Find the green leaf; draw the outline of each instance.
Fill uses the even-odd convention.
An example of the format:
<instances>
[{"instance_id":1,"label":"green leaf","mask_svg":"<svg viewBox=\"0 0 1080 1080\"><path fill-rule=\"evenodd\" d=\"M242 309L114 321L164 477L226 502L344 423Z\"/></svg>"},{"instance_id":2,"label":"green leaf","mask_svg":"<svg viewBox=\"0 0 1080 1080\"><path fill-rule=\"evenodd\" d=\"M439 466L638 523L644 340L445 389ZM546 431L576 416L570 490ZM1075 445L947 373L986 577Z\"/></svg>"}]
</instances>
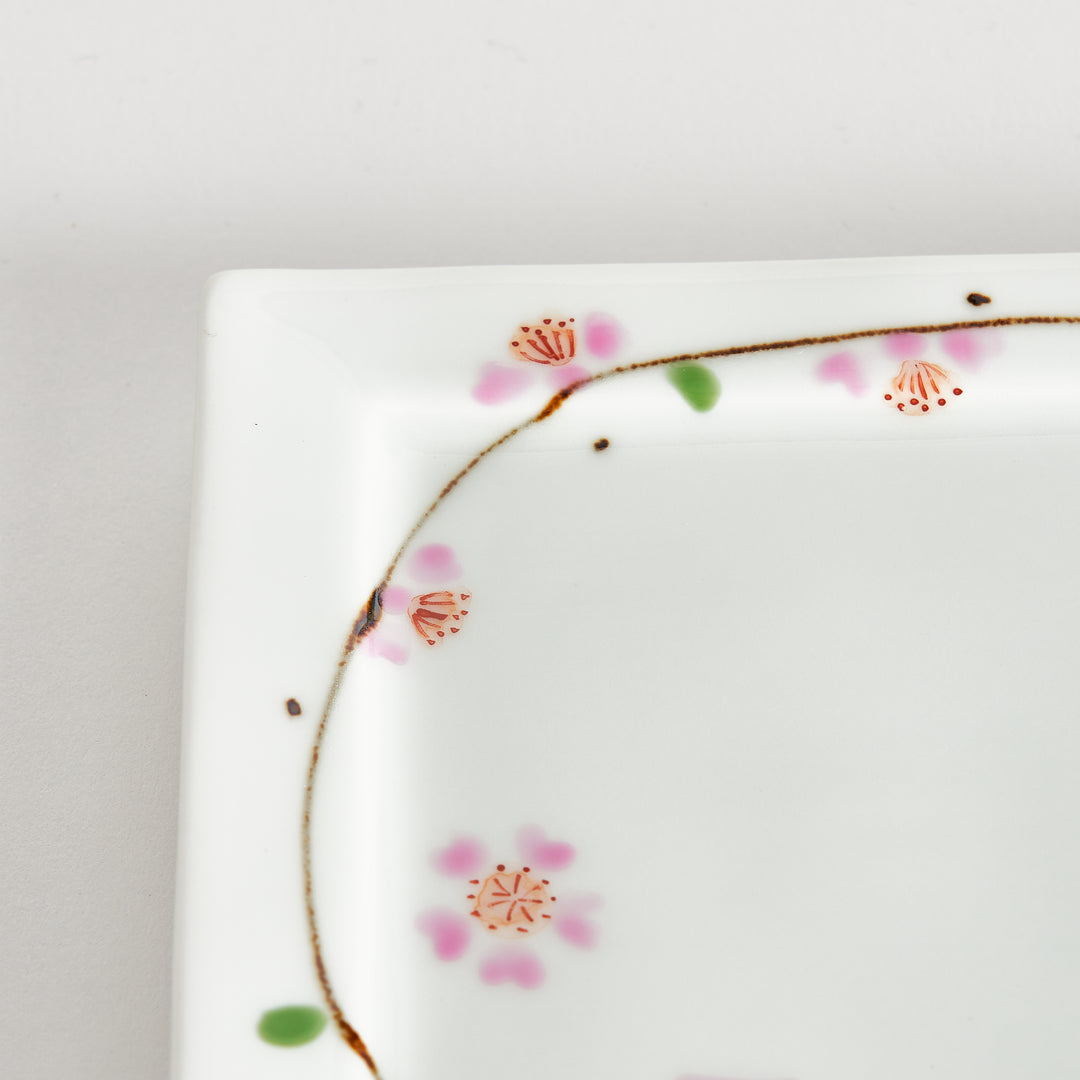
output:
<instances>
[{"instance_id":1,"label":"green leaf","mask_svg":"<svg viewBox=\"0 0 1080 1080\"><path fill-rule=\"evenodd\" d=\"M686 363L675 365L668 370L668 379L692 408L700 412L707 412L715 406L721 394L720 382L709 368L696 364Z\"/></svg>"},{"instance_id":2,"label":"green leaf","mask_svg":"<svg viewBox=\"0 0 1080 1080\"><path fill-rule=\"evenodd\" d=\"M320 1035L326 1026L327 1017L321 1009L311 1006L285 1006L262 1013L257 1029L259 1036L266 1042L277 1046L290 1047L303 1045L312 1041Z\"/></svg>"}]
</instances>

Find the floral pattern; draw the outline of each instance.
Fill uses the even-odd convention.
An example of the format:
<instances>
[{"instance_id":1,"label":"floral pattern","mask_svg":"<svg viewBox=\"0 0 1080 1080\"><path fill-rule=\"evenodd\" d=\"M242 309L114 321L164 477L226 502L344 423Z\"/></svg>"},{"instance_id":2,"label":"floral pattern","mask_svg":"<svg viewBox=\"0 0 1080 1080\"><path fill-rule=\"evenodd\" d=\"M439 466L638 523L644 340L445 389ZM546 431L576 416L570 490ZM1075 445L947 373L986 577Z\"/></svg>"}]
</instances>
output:
<instances>
[{"instance_id":1,"label":"floral pattern","mask_svg":"<svg viewBox=\"0 0 1080 1080\"><path fill-rule=\"evenodd\" d=\"M890 391L884 394L884 400L895 405L896 409L908 415L928 412L935 408L945 407L952 396L960 396L963 392L962 388L955 384L951 373L938 365L923 361L906 360L901 363L899 374L892 380Z\"/></svg>"},{"instance_id":2,"label":"floral pattern","mask_svg":"<svg viewBox=\"0 0 1080 1080\"><path fill-rule=\"evenodd\" d=\"M534 362L544 366L560 367L570 363L576 356L576 337L575 318L558 319L549 317L534 325L522 325L519 333L515 332L510 344L514 356L528 362Z\"/></svg>"},{"instance_id":3,"label":"floral pattern","mask_svg":"<svg viewBox=\"0 0 1080 1080\"><path fill-rule=\"evenodd\" d=\"M585 950L597 945L599 931L595 916L603 901L598 895L566 893L562 885L577 857L568 842L552 840L535 824L516 832L516 861L493 863L482 840L462 835L431 855L436 872L454 881L458 902L419 911L415 921L439 962L455 962L478 946L477 972L484 983L534 989L545 983L546 970L534 943L559 942ZM712 369L691 361L745 353L864 340L870 353L846 349L823 356L814 369L819 382L838 385L857 398L876 385L889 409L909 415L937 413L964 394L953 366L976 372L996 345L995 337L977 322L889 332L874 329L661 358L631 367L666 366L668 379L693 409L708 413L720 398L720 384ZM416 550L403 566L402 582L376 588L353 629L344 658L354 647L401 665L408 657L411 644L435 649L462 632L471 608L472 594L460 586L461 569L450 546L433 542ZM481 404L494 405L515 397L538 379L546 379L564 400L591 375L583 363L612 360L623 345L624 331L613 317L595 312L579 318L558 312L522 322L506 338L506 357L484 364L472 395ZM291 1004L265 1012L257 1025L259 1036L272 1045L296 1046L316 1039L328 1022L323 1009ZM345 1020L325 976L312 905L307 909L317 967L327 1003L346 1041L377 1077L375 1064L360 1036ZM1078 316L1035 316L998 320L997 324L1080 321ZM314 777L326 724L325 716L314 741L309 777ZM515 427L480 454L458 477L520 430ZM304 839L308 845L312 781L305 804ZM421 519L421 525L455 485L455 478ZM303 711L294 698L285 703L290 717ZM719 1080L713 1076L682 1074L676 1080ZM989 297L973 293L966 298L973 304L989 303ZM598 452L611 445L606 437L592 443ZM890 365L888 382L880 369L882 359ZM310 862L305 863L305 880L310 894ZM554 403L529 423L547 418ZM923 357L928 348L944 354Z\"/></svg>"},{"instance_id":4,"label":"floral pattern","mask_svg":"<svg viewBox=\"0 0 1080 1080\"><path fill-rule=\"evenodd\" d=\"M926 335L910 333L895 333L884 338L885 349L893 357L900 360L900 367L883 396L884 402L905 415L920 415L946 406L952 398L961 395L963 391L950 372L940 365L919 359L927 344Z\"/></svg>"},{"instance_id":5,"label":"floral pattern","mask_svg":"<svg viewBox=\"0 0 1080 1080\"><path fill-rule=\"evenodd\" d=\"M419 549L408 561L404 576L408 584L387 586L380 594L381 616L378 626L365 637L361 649L370 655L386 659L396 664L405 664L410 653L410 645L418 639L429 649L450 640L463 629L471 607L472 593L459 587L446 587L460 577L461 569L451 548L444 544L429 544ZM434 589L423 587L432 584L444 586Z\"/></svg>"},{"instance_id":6,"label":"floral pattern","mask_svg":"<svg viewBox=\"0 0 1080 1080\"><path fill-rule=\"evenodd\" d=\"M905 415L922 415L941 410L961 396L964 390L950 365L955 364L973 372L978 370L993 347L994 339L984 331L955 330L937 334L896 332L879 339L886 359L900 364L882 391L882 401L892 409ZM815 368L820 382L841 384L854 396L863 396L872 381L866 370L874 360L849 350L828 354ZM924 359L922 354L932 345L946 355L940 361Z\"/></svg>"},{"instance_id":7,"label":"floral pattern","mask_svg":"<svg viewBox=\"0 0 1080 1080\"><path fill-rule=\"evenodd\" d=\"M430 939L435 956L442 961L455 961L465 955L474 940L495 944L479 959L479 977L487 984L510 983L529 990L541 986L546 974L539 956L526 943L550 930L568 944L580 948L592 948L599 935L591 914L602 904L598 897L580 894L556 895L555 875L568 869L577 857L574 848L566 842L550 840L538 826L526 826L516 834L518 862L490 864L485 844L473 837L459 837L431 857L435 869L465 886L464 903L457 908L443 907L429 909L418 915L417 928Z\"/></svg>"},{"instance_id":8,"label":"floral pattern","mask_svg":"<svg viewBox=\"0 0 1080 1080\"><path fill-rule=\"evenodd\" d=\"M484 405L496 405L517 396L533 384L536 374L543 370L553 391L557 391L589 377L590 372L580 362L610 361L623 345L624 333L620 325L610 316L600 313L587 314L580 322L576 317L558 313L519 323L508 339L507 359L491 361L483 365L479 378L473 389L473 397Z\"/></svg>"}]
</instances>

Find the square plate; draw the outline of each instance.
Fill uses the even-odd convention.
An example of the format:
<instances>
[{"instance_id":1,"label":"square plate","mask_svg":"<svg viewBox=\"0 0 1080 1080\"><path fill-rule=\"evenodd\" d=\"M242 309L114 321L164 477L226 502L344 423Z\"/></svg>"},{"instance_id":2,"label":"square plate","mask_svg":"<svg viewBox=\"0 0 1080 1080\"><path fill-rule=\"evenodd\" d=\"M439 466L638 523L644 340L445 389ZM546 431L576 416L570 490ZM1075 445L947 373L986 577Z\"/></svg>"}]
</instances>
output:
<instances>
[{"instance_id":1,"label":"square plate","mask_svg":"<svg viewBox=\"0 0 1080 1080\"><path fill-rule=\"evenodd\" d=\"M1073 669L1079 588L1080 256L1044 256L725 265L230 273L212 280L207 301L188 642L176 975L175 1078L365 1078L371 1057L385 1080L460 1080L498 1076L644 1080L998 1080L1075 1075L1080 1067L1079 691Z\"/></svg>"}]
</instances>

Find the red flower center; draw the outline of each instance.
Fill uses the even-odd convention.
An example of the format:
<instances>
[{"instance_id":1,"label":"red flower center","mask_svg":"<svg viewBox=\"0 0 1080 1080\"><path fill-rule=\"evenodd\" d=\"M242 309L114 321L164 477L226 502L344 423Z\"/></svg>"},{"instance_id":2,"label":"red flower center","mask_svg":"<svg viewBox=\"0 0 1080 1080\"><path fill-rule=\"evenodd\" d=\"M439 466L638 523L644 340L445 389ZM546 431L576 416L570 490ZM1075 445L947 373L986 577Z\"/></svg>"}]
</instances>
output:
<instances>
[{"instance_id":1,"label":"red flower center","mask_svg":"<svg viewBox=\"0 0 1080 1080\"><path fill-rule=\"evenodd\" d=\"M468 897L476 901L471 915L479 919L488 932L508 938L522 938L543 928L551 919L551 910L556 898L550 895L547 881L530 876L528 867L518 871L501 869L487 877L478 892Z\"/></svg>"}]
</instances>

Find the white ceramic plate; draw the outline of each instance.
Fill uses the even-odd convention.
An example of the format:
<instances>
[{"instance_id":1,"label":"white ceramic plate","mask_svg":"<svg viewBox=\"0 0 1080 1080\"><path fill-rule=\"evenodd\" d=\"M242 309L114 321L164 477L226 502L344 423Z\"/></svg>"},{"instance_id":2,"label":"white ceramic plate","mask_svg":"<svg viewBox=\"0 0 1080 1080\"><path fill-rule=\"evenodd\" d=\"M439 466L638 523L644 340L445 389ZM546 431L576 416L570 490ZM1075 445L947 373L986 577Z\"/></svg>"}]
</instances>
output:
<instances>
[{"instance_id":1,"label":"white ceramic plate","mask_svg":"<svg viewBox=\"0 0 1080 1080\"><path fill-rule=\"evenodd\" d=\"M191 590L177 955L176 1080L367 1077L360 1039L386 1080L464 1080L483 1077L649 1080L1008 1080L1075 1075L1080 1067L1079 691L1075 671L1080 535L1080 325L1051 318L1080 316L1080 257L1043 256L754 265L227 273L209 288ZM595 378L619 367L772 342L785 347L667 362Z\"/></svg>"}]
</instances>

